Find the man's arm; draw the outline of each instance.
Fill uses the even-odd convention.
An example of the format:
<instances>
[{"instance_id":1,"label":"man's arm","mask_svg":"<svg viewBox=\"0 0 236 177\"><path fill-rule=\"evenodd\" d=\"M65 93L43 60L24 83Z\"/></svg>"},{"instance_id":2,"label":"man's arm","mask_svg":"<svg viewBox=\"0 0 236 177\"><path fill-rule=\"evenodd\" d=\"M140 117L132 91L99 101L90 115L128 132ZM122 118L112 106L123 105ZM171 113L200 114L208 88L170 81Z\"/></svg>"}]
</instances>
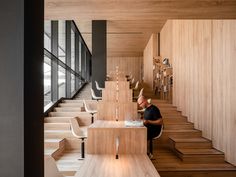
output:
<instances>
[{"instance_id":1,"label":"man's arm","mask_svg":"<svg viewBox=\"0 0 236 177\"><path fill-rule=\"evenodd\" d=\"M144 120L144 125L152 124L153 125L162 125L163 124L163 120L161 117L160 119L154 120Z\"/></svg>"}]
</instances>

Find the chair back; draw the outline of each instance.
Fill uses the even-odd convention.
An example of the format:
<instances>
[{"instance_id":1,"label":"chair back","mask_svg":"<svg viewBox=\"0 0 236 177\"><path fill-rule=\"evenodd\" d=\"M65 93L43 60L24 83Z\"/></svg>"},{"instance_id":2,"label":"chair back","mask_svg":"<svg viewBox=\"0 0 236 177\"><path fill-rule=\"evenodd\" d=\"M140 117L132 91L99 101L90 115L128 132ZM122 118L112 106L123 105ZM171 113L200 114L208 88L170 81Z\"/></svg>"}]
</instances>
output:
<instances>
[{"instance_id":1,"label":"chair back","mask_svg":"<svg viewBox=\"0 0 236 177\"><path fill-rule=\"evenodd\" d=\"M50 156L44 156L44 177L65 177L61 174L60 173L57 167L54 159Z\"/></svg>"},{"instance_id":2,"label":"chair back","mask_svg":"<svg viewBox=\"0 0 236 177\"><path fill-rule=\"evenodd\" d=\"M134 89L135 90L137 90L139 85L139 81L137 81L135 86Z\"/></svg>"},{"instance_id":3,"label":"chair back","mask_svg":"<svg viewBox=\"0 0 236 177\"><path fill-rule=\"evenodd\" d=\"M99 86L97 81L95 81L96 88L97 90L101 90L103 89Z\"/></svg>"},{"instance_id":4,"label":"chair back","mask_svg":"<svg viewBox=\"0 0 236 177\"><path fill-rule=\"evenodd\" d=\"M144 88L142 88L139 93L138 98L142 96L143 96L143 92Z\"/></svg>"},{"instance_id":5,"label":"chair back","mask_svg":"<svg viewBox=\"0 0 236 177\"><path fill-rule=\"evenodd\" d=\"M86 113L87 112L96 112L97 110L97 104L98 102L94 100L83 100L84 105Z\"/></svg>"},{"instance_id":6,"label":"chair back","mask_svg":"<svg viewBox=\"0 0 236 177\"><path fill-rule=\"evenodd\" d=\"M94 90L91 88L91 94L93 99L98 99L98 98L95 94Z\"/></svg>"},{"instance_id":7,"label":"chair back","mask_svg":"<svg viewBox=\"0 0 236 177\"><path fill-rule=\"evenodd\" d=\"M84 133L86 132L83 132L80 128L78 121L76 117L72 118L70 120L71 127L70 125L73 136L75 136L77 138L85 137L88 136Z\"/></svg>"},{"instance_id":8,"label":"chair back","mask_svg":"<svg viewBox=\"0 0 236 177\"><path fill-rule=\"evenodd\" d=\"M163 125L162 123L161 130L158 136L157 136L152 139L156 139L160 138L163 132L164 127L164 123Z\"/></svg>"}]
</instances>

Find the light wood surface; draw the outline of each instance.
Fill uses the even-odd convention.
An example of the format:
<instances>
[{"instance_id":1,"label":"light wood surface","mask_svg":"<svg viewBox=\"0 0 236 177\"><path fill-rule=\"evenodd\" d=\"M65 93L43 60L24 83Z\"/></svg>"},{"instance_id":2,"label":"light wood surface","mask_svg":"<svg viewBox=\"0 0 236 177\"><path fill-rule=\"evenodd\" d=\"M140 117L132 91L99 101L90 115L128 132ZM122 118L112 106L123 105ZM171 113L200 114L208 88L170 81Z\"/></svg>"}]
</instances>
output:
<instances>
[{"instance_id":1,"label":"light wood surface","mask_svg":"<svg viewBox=\"0 0 236 177\"><path fill-rule=\"evenodd\" d=\"M117 83L118 84L119 90L124 91L129 90L129 82L125 81L117 81L119 82L115 81L105 81L105 89L106 89L110 90L115 91L117 87Z\"/></svg>"},{"instance_id":2,"label":"light wood surface","mask_svg":"<svg viewBox=\"0 0 236 177\"><path fill-rule=\"evenodd\" d=\"M125 75L129 75L132 74L132 75L135 79L136 80L141 80L141 60L144 58L140 57L108 57L107 60L107 73L109 74L110 71L115 71L117 65L118 67L119 65L119 70L123 71ZM141 55L142 57L142 54Z\"/></svg>"},{"instance_id":3,"label":"light wood surface","mask_svg":"<svg viewBox=\"0 0 236 177\"><path fill-rule=\"evenodd\" d=\"M144 50L143 57L143 78L146 85L147 83L147 87L151 89L152 91L153 87L153 58L157 56L157 34L152 34L152 35L149 40L147 45L146 46Z\"/></svg>"},{"instance_id":4,"label":"light wood surface","mask_svg":"<svg viewBox=\"0 0 236 177\"><path fill-rule=\"evenodd\" d=\"M125 0L119 1L97 0L73 0L69 1L65 0L45 0L45 19L74 19L79 26L79 29L83 27L82 34L91 50L91 26L90 24L92 20L108 20L108 24L107 28L108 34L108 53L107 51L108 56L141 56L144 48L152 33L160 32L163 25L167 19L215 19L236 18L236 3L234 0L220 1L208 1L210 0L195 1L191 0L187 1L174 0L168 1Z\"/></svg>"},{"instance_id":5,"label":"light wood surface","mask_svg":"<svg viewBox=\"0 0 236 177\"><path fill-rule=\"evenodd\" d=\"M147 155L121 155L120 154L119 159L115 159L115 156L109 155L88 155L84 163L76 174L75 177L94 177L95 173L98 177L142 177L158 177L160 176L151 162L148 158Z\"/></svg>"},{"instance_id":6,"label":"light wood surface","mask_svg":"<svg viewBox=\"0 0 236 177\"><path fill-rule=\"evenodd\" d=\"M97 115L97 119L100 120L135 120L138 118L137 111L137 103L133 102L115 102L99 101L97 111L98 109Z\"/></svg>"},{"instance_id":7,"label":"light wood surface","mask_svg":"<svg viewBox=\"0 0 236 177\"><path fill-rule=\"evenodd\" d=\"M116 151L116 138L119 138L119 154L146 154L147 150L147 132L146 127L125 127L124 121L96 121L95 123L88 128L87 152L89 154L114 154L115 157Z\"/></svg>"},{"instance_id":8,"label":"light wood surface","mask_svg":"<svg viewBox=\"0 0 236 177\"><path fill-rule=\"evenodd\" d=\"M236 163L236 142L233 137L235 134L235 110L232 106L236 104L235 93L236 84L235 79L235 58L236 54L234 49L235 45L235 40L236 20L174 20L167 23L167 27L172 28L172 30L164 27L162 43L169 40L168 35L164 33L172 32L172 41L173 50L170 49L169 56L173 55L173 71L174 75L173 94L173 102L178 110L182 111L183 115L187 116L189 121L194 123L195 128L202 130L203 136L213 141L213 146L225 153L227 161L235 165ZM162 44L166 49L161 50L165 53L168 49L168 44Z\"/></svg>"}]
</instances>

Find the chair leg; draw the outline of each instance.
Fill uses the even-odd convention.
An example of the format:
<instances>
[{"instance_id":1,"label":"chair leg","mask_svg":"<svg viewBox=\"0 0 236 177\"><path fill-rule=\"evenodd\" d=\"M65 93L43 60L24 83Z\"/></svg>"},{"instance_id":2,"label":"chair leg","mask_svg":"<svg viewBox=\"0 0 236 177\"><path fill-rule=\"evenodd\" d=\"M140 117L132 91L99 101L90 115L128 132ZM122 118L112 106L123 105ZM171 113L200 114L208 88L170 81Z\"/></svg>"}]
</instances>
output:
<instances>
[{"instance_id":1,"label":"chair leg","mask_svg":"<svg viewBox=\"0 0 236 177\"><path fill-rule=\"evenodd\" d=\"M153 143L151 138L149 141L149 153L153 154Z\"/></svg>"},{"instance_id":2,"label":"chair leg","mask_svg":"<svg viewBox=\"0 0 236 177\"><path fill-rule=\"evenodd\" d=\"M81 147L81 159L82 161L85 157L85 147L84 149L85 145L84 138L80 139L82 140Z\"/></svg>"},{"instance_id":3,"label":"chair leg","mask_svg":"<svg viewBox=\"0 0 236 177\"><path fill-rule=\"evenodd\" d=\"M94 116L93 112L91 115L92 115L91 119L91 123L94 123L94 118L93 114Z\"/></svg>"}]
</instances>

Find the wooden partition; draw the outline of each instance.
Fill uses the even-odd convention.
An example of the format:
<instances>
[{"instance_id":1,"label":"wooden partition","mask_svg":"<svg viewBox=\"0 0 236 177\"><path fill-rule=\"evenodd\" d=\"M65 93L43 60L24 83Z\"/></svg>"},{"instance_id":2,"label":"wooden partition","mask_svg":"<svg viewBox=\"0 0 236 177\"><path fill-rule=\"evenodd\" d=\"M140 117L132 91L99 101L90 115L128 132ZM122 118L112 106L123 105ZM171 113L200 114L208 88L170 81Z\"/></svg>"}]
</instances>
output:
<instances>
[{"instance_id":1,"label":"wooden partition","mask_svg":"<svg viewBox=\"0 0 236 177\"><path fill-rule=\"evenodd\" d=\"M133 74L132 75L135 79L140 81L141 79L141 60L144 58L141 56L139 57L108 57L107 60L107 74L110 74L111 72L116 70L116 66L118 66L120 71L122 71L125 77L126 74L127 75Z\"/></svg>"},{"instance_id":2,"label":"wooden partition","mask_svg":"<svg viewBox=\"0 0 236 177\"><path fill-rule=\"evenodd\" d=\"M103 101L112 102L132 102L133 97L133 93L131 89L129 89L129 82L125 81L106 81L105 83L105 87L102 91L102 99Z\"/></svg>"},{"instance_id":3,"label":"wooden partition","mask_svg":"<svg viewBox=\"0 0 236 177\"><path fill-rule=\"evenodd\" d=\"M99 101L98 104L98 108L97 119L102 120L116 120L116 119L120 121L125 120L135 120L138 118L137 111L137 103L133 102L113 102Z\"/></svg>"},{"instance_id":4,"label":"wooden partition","mask_svg":"<svg viewBox=\"0 0 236 177\"><path fill-rule=\"evenodd\" d=\"M117 89L117 85L118 84L119 90L124 91L126 91L130 89L129 86L129 82L125 81L120 81L119 80L117 84L117 82L118 81L107 81L105 83L105 89L111 90L115 91Z\"/></svg>"},{"instance_id":5,"label":"wooden partition","mask_svg":"<svg viewBox=\"0 0 236 177\"><path fill-rule=\"evenodd\" d=\"M147 150L147 146L146 142L147 136L146 128L144 127L125 127L124 121L96 121L95 123L88 128L88 138L87 145L88 149L87 150L88 154L116 154L116 141L119 141L119 154L146 154Z\"/></svg>"},{"instance_id":6,"label":"wooden partition","mask_svg":"<svg viewBox=\"0 0 236 177\"><path fill-rule=\"evenodd\" d=\"M203 136L213 141L213 146L218 149L224 152L226 156L226 160L235 165L236 165L236 145L235 134L236 130L235 125L235 120L236 110L233 105L236 105L236 95L235 91L236 85L235 77L236 73L235 67L236 62L235 58L236 54L235 50L236 42L236 37L235 33L236 29L236 20L170 20L166 25L161 32L161 54L172 57L174 82L173 85L173 103L184 115L188 116L188 120L194 123L195 128L202 130ZM172 43L172 48L168 48L171 45L165 44L165 40L168 43Z\"/></svg>"},{"instance_id":7,"label":"wooden partition","mask_svg":"<svg viewBox=\"0 0 236 177\"><path fill-rule=\"evenodd\" d=\"M148 88L152 90L153 88L153 58L157 56L157 34L152 34L152 35L149 40L149 41L144 50L143 59L143 77L145 83Z\"/></svg>"}]
</instances>

